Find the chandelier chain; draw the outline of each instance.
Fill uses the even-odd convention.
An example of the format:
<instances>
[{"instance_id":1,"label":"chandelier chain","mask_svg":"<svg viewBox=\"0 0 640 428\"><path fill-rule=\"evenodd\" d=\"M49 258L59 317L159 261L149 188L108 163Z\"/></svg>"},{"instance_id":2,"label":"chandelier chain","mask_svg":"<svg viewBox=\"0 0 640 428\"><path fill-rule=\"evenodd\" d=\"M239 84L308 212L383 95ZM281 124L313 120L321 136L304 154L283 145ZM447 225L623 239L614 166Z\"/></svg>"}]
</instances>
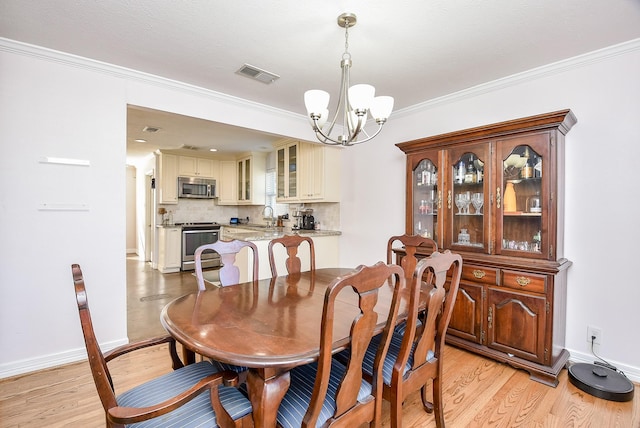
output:
<instances>
[{"instance_id":1,"label":"chandelier chain","mask_svg":"<svg viewBox=\"0 0 640 428\"><path fill-rule=\"evenodd\" d=\"M349 21L347 18L345 21L345 50L343 54L343 59L351 59L351 55L348 50L349 46L348 41L349 33L348 35Z\"/></svg>"}]
</instances>

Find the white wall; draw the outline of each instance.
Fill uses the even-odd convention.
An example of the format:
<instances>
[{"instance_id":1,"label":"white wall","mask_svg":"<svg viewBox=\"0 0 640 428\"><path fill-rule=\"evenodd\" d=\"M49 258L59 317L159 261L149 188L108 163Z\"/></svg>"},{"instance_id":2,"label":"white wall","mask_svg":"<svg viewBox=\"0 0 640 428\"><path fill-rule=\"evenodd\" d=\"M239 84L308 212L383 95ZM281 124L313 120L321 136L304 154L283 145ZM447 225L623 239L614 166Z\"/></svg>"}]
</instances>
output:
<instances>
[{"instance_id":1,"label":"white wall","mask_svg":"<svg viewBox=\"0 0 640 428\"><path fill-rule=\"evenodd\" d=\"M0 39L0 202L0 362L0 378L85 358L85 352L73 290L70 265L79 262L84 272L96 334L104 350L127 342L126 317L126 107L131 104L184 114L308 140L313 135L304 117L181 84L45 49ZM39 160L46 156L89 160L89 167L40 164ZM81 207L82 211L40 211L39 204L63 204L67 207Z\"/></svg>"},{"instance_id":2,"label":"white wall","mask_svg":"<svg viewBox=\"0 0 640 428\"><path fill-rule=\"evenodd\" d=\"M382 133L372 142L346 150L343 155L343 182L354 184L344 189L341 206L342 229L341 262L347 266L384 260L387 236L404 233L405 187L405 157L395 143L501 121L569 108L573 110L579 121L566 136L566 172L565 257L574 262L568 273L568 300L566 345L573 360L593 361L587 341L587 325L597 326L603 330L603 344L595 351L640 381L640 342L636 330L640 323L640 281L637 270L640 228L637 199L639 195L636 163L640 157L640 40L568 62L450 96L392 116Z\"/></svg>"},{"instance_id":3,"label":"white wall","mask_svg":"<svg viewBox=\"0 0 640 428\"><path fill-rule=\"evenodd\" d=\"M84 357L84 351L71 280L70 263L79 262L84 269L94 321L102 346L109 347L126 341L125 196L126 105L133 104L256 129L295 138L314 140L305 117L180 84L0 39L0 289L0 378ZM640 322L637 309L640 289L631 258L640 239L636 213L623 205L623 195L636 194L632 160L640 159L640 82L640 41L608 51L619 55L589 57L576 65L568 63L563 71L544 73L487 86L394 114L382 134L367 144L343 151L343 194L340 218L342 230L340 257L342 267L382 260L388 236L404 232L404 156L395 143L454 130L571 107L579 120L567 137L567 188L565 254L575 264L569 271L567 346L575 358L589 358L585 332L587 323L603 329L604 337L600 353L640 380L640 345L633 330ZM72 167L37 163L43 155L90 160L90 167ZM89 211L38 211L41 203L89 204ZM86 135L99 135L94 141Z\"/></svg>"}]
</instances>

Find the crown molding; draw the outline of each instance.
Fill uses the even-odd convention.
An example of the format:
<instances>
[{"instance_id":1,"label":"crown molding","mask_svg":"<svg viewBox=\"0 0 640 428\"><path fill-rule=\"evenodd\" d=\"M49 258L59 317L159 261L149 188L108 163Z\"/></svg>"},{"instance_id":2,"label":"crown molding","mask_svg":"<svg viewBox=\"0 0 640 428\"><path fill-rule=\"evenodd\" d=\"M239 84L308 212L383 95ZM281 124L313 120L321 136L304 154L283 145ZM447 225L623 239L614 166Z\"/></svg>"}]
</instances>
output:
<instances>
[{"instance_id":1,"label":"crown molding","mask_svg":"<svg viewBox=\"0 0 640 428\"><path fill-rule=\"evenodd\" d=\"M26 56L42 60L88 70L132 81L136 81L152 85L212 99L218 102L261 111L269 114L288 117L294 119L306 121L306 117L301 114L270 106L186 83L139 71L99 61L76 55L0 37L0 51Z\"/></svg>"},{"instance_id":2,"label":"crown molding","mask_svg":"<svg viewBox=\"0 0 640 428\"><path fill-rule=\"evenodd\" d=\"M437 107L508 87L575 69L606 60L610 58L629 53L640 49L640 38L615 45L539 67L465 89L401 109L393 113L392 117L401 117Z\"/></svg>"},{"instance_id":3,"label":"crown molding","mask_svg":"<svg viewBox=\"0 0 640 428\"><path fill-rule=\"evenodd\" d=\"M43 60L103 73L117 77L140 82L209 98L223 103L236 105L241 107L260 110L266 113L287 117L297 120L307 120L304 115L247 100L182 82L75 55L0 37L0 51L28 56ZM615 45L522 72L419 103L393 112L391 117L400 117L405 116L483 94L547 76L557 74L629 53L640 49L640 38Z\"/></svg>"}]
</instances>

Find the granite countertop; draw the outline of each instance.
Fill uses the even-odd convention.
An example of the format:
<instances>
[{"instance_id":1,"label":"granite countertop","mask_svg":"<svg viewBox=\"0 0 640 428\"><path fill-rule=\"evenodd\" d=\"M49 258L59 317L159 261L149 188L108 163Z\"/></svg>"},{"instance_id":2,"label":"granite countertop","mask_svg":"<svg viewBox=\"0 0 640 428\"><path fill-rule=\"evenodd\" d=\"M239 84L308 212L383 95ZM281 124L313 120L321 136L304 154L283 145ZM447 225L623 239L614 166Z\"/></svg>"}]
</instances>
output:
<instances>
[{"instance_id":1,"label":"granite countertop","mask_svg":"<svg viewBox=\"0 0 640 428\"><path fill-rule=\"evenodd\" d=\"M334 236L341 235L341 231L329 230L293 230L287 227L281 227L267 228L263 225L240 224L238 225L224 225L222 232L222 239L229 240L236 239L248 241L252 241L269 240L287 235L296 234L303 236L313 237Z\"/></svg>"}]
</instances>

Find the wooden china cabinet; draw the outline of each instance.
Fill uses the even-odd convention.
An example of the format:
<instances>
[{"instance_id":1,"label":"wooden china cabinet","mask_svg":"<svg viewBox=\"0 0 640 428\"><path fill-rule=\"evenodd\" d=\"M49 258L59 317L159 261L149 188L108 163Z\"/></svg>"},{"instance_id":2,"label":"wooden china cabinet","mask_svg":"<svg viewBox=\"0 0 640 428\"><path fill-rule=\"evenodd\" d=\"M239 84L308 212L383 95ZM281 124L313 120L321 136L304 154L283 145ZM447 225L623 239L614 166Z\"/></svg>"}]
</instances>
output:
<instances>
[{"instance_id":1,"label":"wooden china cabinet","mask_svg":"<svg viewBox=\"0 0 640 428\"><path fill-rule=\"evenodd\" d=\"M564 189L564 136L577 121L569 109L396 144L407 156L406 232L430 237L438 242L439 247L461 253L464 262L461 283L447 334L448 343L529 371L532 379L556 387L558 375L570 355L565 348L566 288L567 269L572 265L563 255Z\"/></svg>"}]
</instances>

